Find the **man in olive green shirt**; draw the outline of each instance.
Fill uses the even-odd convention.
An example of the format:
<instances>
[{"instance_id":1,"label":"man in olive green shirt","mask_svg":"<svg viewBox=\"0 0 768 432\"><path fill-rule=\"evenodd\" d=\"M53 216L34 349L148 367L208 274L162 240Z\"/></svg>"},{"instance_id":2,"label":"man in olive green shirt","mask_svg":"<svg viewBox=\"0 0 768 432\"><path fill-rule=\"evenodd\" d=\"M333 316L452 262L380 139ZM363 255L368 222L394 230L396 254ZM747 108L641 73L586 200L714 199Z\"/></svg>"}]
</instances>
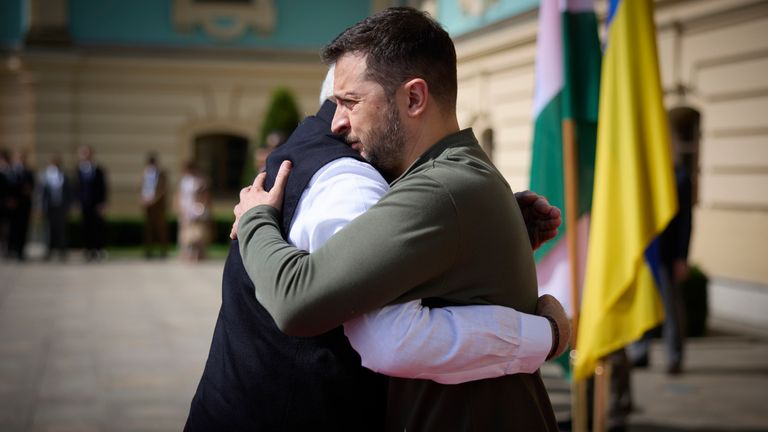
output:
<instances>
[{"instance_id":1,"label":"man in olive green shirt","mask_svg":"<svg viewBox=\"0 0 768 432\"><path fill-rule=\"evenodd\" d=\"M520 210L509 186L478 145L471 130L460 130L456 116L456 62L454 46L446 32L425 14L410 8L391 8L349 28L323 50L324 61L336 64L334 94L338 105L331 130L343 137L390 181L390 190L377 204L344 228L311 255L290 246L281 237L278 209L282 200L281 180L287 176L291 165L285 162L270 193L263 190L264 176L258 176L253 186L244 190L235 212L239 222L237 230L244 264L254 283L257 298L287 335L308 336L323 333L354 317L387 304L425 298L425 304L498 304L533 314L538 296L535 270L530 244ZM387 430L557 430L552 407L538 373L512 375L448 386L429 381L394 378L390 381L387 421Z\"/></svg>"}]
</instances>

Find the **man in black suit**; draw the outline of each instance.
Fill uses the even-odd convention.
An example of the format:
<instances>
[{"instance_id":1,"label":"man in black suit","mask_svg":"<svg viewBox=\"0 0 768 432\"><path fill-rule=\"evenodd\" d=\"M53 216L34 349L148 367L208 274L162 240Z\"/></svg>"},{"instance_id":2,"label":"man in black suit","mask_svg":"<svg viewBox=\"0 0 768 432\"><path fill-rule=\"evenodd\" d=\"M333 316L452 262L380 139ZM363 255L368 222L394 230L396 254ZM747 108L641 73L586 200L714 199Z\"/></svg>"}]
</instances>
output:
<instances>
[{"instance_id":1,"label":"man in black suit","mask_svg":"<svg viewBox=\"0 0 768 432\"><path fill-rule=\"evenodd\" d=\"M10 168L10 157L8 153L5 149L0 149L0 254L4 254L8 248L9 200L10 202L10 179L11 175Z\"/></svg>"},{"instance_id":2,"label":"man in black suit","mask_svg":"<svg viewBox=\"0 0 768 432\"><path fill-rule=\"evenodd\" d=\"M662 334L667 355L667 374L674 375L682 373L684 354L685 332L685 306L682 293L682 286L689 274L688 257L692 226L692 182L691 177L683 161L679 142L674 142L675 176L679 210L659 237L660 261L659 284L661 296L664 305L665 317L662 327ZM638 341L630 346L629 354L633 367L642 368L649 366L650 346L653 330L648 332Z\"/></svg>"},{"instance_id":3,"label":"man in black suit","mask_svg":"<svg viewBox=\"0 0 768 432\"><path fill-rule=\"evenodd\" d=\"M83 240L86 260L91 261L103 258L103 250L105 243L105 229L104 214L108 193L104 170L93 162L93 150L88 146L83 146L77 151L80 159L77 176L78 180L78 196L81 206Z\"/></svg>"},{"instance_id":4,"label":"man in black suit","mask_svg":"<svg viewBox=\"0 0 768 432\"><path fill-rule=\"evenodd\" d=\"M8 247L8 253L10 257L23 261L26 259L24 251L28 233L35 179L32 171L28 168L26 158L26 153L22 151L15 151L13 158L13 162L10 168L10 198L9 203L10 217Z\"/></svg>"}]
</instances>

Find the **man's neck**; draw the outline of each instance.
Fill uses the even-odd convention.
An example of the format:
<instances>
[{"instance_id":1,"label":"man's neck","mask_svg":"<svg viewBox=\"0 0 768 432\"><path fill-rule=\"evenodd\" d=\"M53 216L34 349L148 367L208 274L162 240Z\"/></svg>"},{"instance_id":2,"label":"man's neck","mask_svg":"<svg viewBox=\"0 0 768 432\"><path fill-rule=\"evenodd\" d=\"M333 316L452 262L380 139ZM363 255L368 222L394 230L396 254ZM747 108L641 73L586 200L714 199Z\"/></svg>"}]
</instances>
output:
<instances>
[{"instance_id":1,"label":"man's neck","mask_svg":"<svg viewBox=\"0 0 768 432\"><path fill-rule=\"evenodd\" d=\"M420 157L436 144L444 138L457 132L460 130L457 118L455 113L448 115L440 115L437 113L432 113L436 115L426 117L423 121L415 124L407 138L412 145L408 145L408 150L403 154L402 163L395 178L399 177L406 170Z\"/></svg>"}]
</instances>

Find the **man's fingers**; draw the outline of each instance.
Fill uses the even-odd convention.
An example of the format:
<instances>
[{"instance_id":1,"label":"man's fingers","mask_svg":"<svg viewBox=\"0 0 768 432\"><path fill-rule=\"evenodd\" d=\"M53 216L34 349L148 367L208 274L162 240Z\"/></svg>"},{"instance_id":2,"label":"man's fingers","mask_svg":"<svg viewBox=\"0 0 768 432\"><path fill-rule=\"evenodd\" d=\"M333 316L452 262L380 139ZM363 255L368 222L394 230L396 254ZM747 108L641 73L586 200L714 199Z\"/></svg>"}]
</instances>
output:
<instances>
[{"instance_id":1,"label":"man's fingers","mask_svg":"<svg viewBox=\"0 0 768 432\"><path fill-rule=\"evenodd\" d=\"M276 176L274 185L270 191L270 195L273 195L274 202L280 205L282 202L282 198L286 183L291 170L292 164L290 160L286 160L282 162L282 163Z\"/></svg>"},{"instance_id":2,"label":"man's fingers","mask_svg":"<svg viewBox=\"0 0 768 432\"><path fill-rule=\"evenodd\" d=\"M537 220L536 221L540 229L555 229L560 226L562 222L560 209L554 206L550 205L546 199L541 197L533 204L533 208L537 216Z\"/></svg>"},{"instance_id":3,"label":"man's fingers","mask_svg":"<svg viewBox=\"0 0 768 432\"><path fill-rule=\"evenodd\" d=\"M518 203L521 207L528 206L536 202L539 197L536 193L529 190L518 192L514 193Z\"/></svg>"},{"instance_id":4,"label":"man's fingers","mask_svg":"<svg viewBox=\"0 0 768 432\"><path fill-rule=\"evenodd\" d=\"M246 194L251 190L252 186L247 186L243 188L242 188L239 194L240 200L241 203L244 199L245 194Z\"/></svg>"},{"instance_id":5,"label":"man's fingers","mask_svg":"<svg viewBox=\"0 0 768 432\"><path fill-rule=\"evenodd\" d=\"M556 218L554 219L541 219L537 221L537 228L539 231L556 230L561 224L561 218Z\"/></svg>"},{"instance_id":6,"label":"man's fingers","mask_svg":"<svg viewBox=\"0 0 768 432\"><path fill-rule=\"evenodd\" d=\"M267 173L265 172L259 173L254 180L253 184L244 188L240 192L240 201L233 209L236 219L236 223L240 216L255 207L262 205L267 205L280 210L282 206L283 193L292 164L288 161L284 161L279 170L275 179L275 184L268 193L264 189ZM236 234L236 227L231 234L231 237Z\"/></svg>"},{"instance_id":7,"label":"man's fingers","mask_svg":"<svg viewBox=\"0 0 768 432\"><path fill-rule=\"evenodd\" d=\"M547 199L539 195L536 200L532 206L535 211L540 214L549 215L554 207L549 203Z\"/></svg>"},{"instance_id":8,"label":"man's fingers","mask_svg":"<svg viewBox=\"0 0 768 432\"><path fill-rule=\"evenodd\" d=\"M284 160L281 164L275 180L275 187L282 191L285 187L286 182L292 167L292 163L288 160Z\"/></svg>"},{"instance_id":9,"label":"man's fingers","mask_svg":"<svg viewBox=\"0 0 768 432\"><path fill-rule=\"evenodd\" d=\"M263 190L264 185L266 177L266 171L259 173L254 180L252 187L258 190Z\"/></svg>"}]
</instances>

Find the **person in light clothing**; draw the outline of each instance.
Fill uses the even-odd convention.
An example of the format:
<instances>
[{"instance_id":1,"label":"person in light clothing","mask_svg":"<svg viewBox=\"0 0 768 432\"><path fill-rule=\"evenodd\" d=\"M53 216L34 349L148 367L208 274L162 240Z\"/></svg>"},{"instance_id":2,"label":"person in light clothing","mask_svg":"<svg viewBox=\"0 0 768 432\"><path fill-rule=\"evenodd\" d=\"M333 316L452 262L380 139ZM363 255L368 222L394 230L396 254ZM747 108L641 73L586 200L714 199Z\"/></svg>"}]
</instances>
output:
<instances>
[{"instance_id":1,"label":"person in light clothing","mask_svg":"<svg viewBox=\"0 0 768 432\"><path fill-rule=\"evenodd\" d=\"M43 173L41 182L42 186L41 203L46 225L48 249L45 256L46 260L50 260L57 251L61 260L66 259L68 246L67 227L68 216L72 198L71 184L68 177L62 168L62 163L60 155L54 155Z\"/></svg>"},{"instance_id":2,"label":"person in light clothing","mask_svg":"<svg viewBox=\"0 0 768 432\"><path fill-rule=\"evenodd\" d=\"M210 221L209 196L207 182L197 169L195 163L190 161L185 166L183 174L179 184L177 207L179 224L178 239L180 255L183 260L194 262L204 258L210 235Z\"/></svg>"}]
</instances>

